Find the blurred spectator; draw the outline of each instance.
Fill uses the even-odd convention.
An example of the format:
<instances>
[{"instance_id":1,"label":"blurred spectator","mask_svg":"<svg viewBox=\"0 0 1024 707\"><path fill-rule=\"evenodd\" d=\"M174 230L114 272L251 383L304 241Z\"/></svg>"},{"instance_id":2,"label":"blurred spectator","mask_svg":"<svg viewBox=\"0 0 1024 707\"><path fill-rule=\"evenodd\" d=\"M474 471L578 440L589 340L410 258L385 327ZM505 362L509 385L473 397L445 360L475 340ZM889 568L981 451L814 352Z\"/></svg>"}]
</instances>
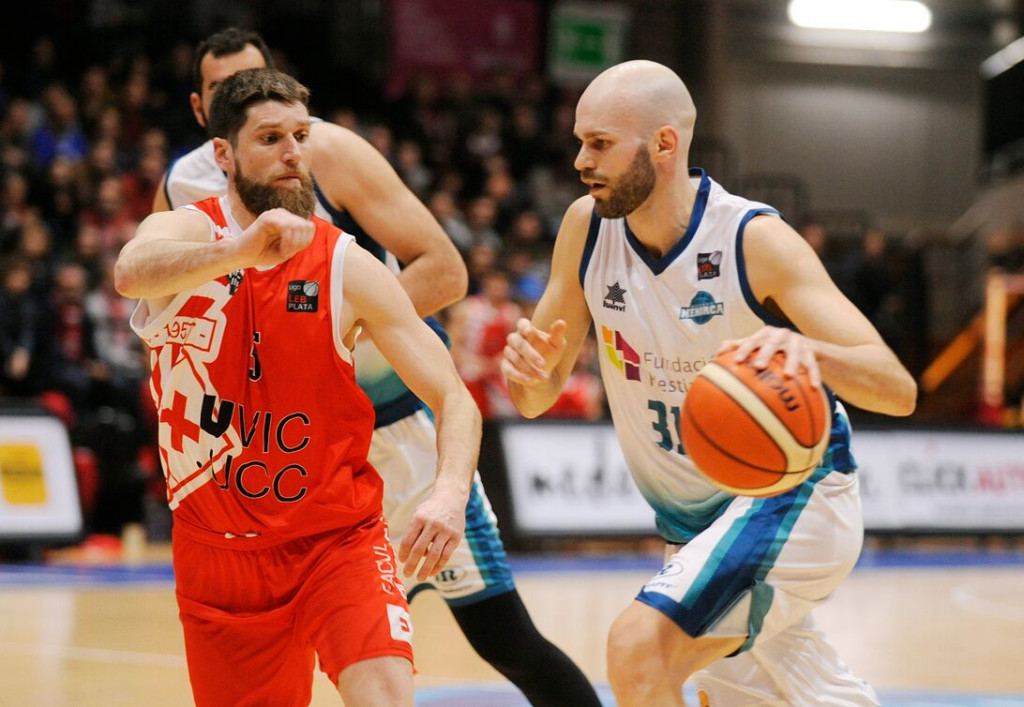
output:
<instances>
[{"instance_id":1,"label":"blurred spectator","mask_svg":"<svg viewBox=\"0 0 1024 707\"><path fill-rule=\"evenodd\" d=\"M155 122L152 110L148 70L137 66L129 77L122 90L120 104L122 131L122 137L121 144L127 149L132 150L137 149L147 128Z\"/></svg>"},{"instance_id":2,"label":"blurred spectator","mask_svg":"<svg viewBox=\"0 0 1024 707\"><path fill-rule=\"evenodd\" d=\"M42 388L37 378L31 376L37 351L37 337L45 332L40 331L39 314L35 298L31 292L31 271L29 265L22 257L11 256L0 267L1 286L0 291L0 395L30 396L40 392Z\"/></svg>"},{"instance_id":3,"label":"blurred spectator","mask_svg":"<svg viewBox=\"0 0 1024 707\"><path fill-rule=\"evenodd\" d=\"M40 202L56 246L56 250L63 252L69 250L73 246L81 205L79 186L79 173L82 166L62 157L58 157L51 164Z\"/></svg>"},{"instance_id":4,"label":"blurred spectator","mask_svg":"<svg viewBox=\"0 0 1024 707\"><path fill-rule=\"evenodd\" d=\"M105 255L102 245L101 233L98 226L82 223L78 225L73 247L70 252L70 259L77 263L86 269L91 289L99 284L103 277L103 270L106 263Z\"/></svg>"},{"instance_id":5,"label":"blurred spectator","mask_svg":"<svg viewBox=\"0 0 1024 707\"><path fill-rule=\"evenodd\" d=\"M502 234L509 229L516 215L523 210L530 207L529 197L520 187L507 168L507 161L502 157L496 156L487 163L487 174L484 182L483 195L492 198L496 211L493 228Z\"/></svg>"},{"instance_id":6,"label":"blurred spectator","mask_svg":"<svg viewBox=\"0 0 1024 707\"><path fill-rule=\"evenodd\" d=\"M94 324L85 307L85 300L88 289L87 271L77 263L65 262L58 266L54 280L54 289L50 304L51 330L53 336L48 354L49 379L55 387L69 399L79 419L91 408L95 380L108 378L109 371L98 359L95 347Z\"/></svg>"},{"instance_id":7,"label":"blurred spectator","mask_svg":"<svg viewBox=\"0 0 1024 707\"><path fill-rule=\"evenodd\" d=\"M367 141L377 149L388 161L392 166L397 168L397 160L395 152L393 133L389 127L381 123L374 123L369 126L367 133Z\"/></svg>"},{"instance_id":8,"label":"blurred spectator","mask_svg":"<svg viewBox=\"0 0 1024 707\"><path fill-rule=\"evenodd\" d=\"M131 221L140 222L151 213L155 195L167 166L167 159L162 151L151 149L143 153L137 168L125 175L122 179L122 190L124 198L126 215Z\"/></svg>"},{"instance_id":9,"label":"blurred spectator","mask_svg":"<svg viewBox=\"0 0 1024 707\"><path fill-rule=\"evenodd\" d=\"M481 294L483 287L483 283L487 276L497 266L499 249L489 243L478 243L471 247L466 257L466 263L469 281L468 290L469 295Z\"/></svg>"},{"instance_id":10,"label":"blurred spectator","mask_svg":"<svg viewBox=\"0 0 1024 707\"><path fill-rule=\"evenodd\" d=\"M136 225L126 203L122 179L114 173L101 178L91 205L82 212L81 224L98 227L99 231L101 248L104 253L117 253L132 236Z\"/></svg>"},{"instance_id":11,"label":"blurred spectator","mask_svg":"<svg viewBox=\"0 0 1024 707\"><path fill-rule=\"evenodd\" d=\"M534 105L519 104L514 107L506 135L503 141L511 173L518 180L525 180L535 167L543 163L547 158L547 147L542 133L538 110Z\"/></svg>"},{"instance_id":12,"label":"blurred spectator","mask_svg":"<svg viewBox=\"0 0 1024 707\"><path fill-rule=\"evenodd\" d=\"M31 151L32 137L41 119L41 110L25 98L13 98L6 107L0 127L0 166L8 170L24 170L28 168L31 160Z\"/></svg>"},{"instance_id":13,"label":"blurred spectator","mask_svg":"<svg viewBox=\"0 0 1024 707\"><path fill-rule=\"evenodd\" d=\"M869 229L865 234L858 250L852 255L847 280L850 299L873 324L890 347L897 351L901 350L904 333L901 321L903 308L899 292L899 279L895 255L889 245L883 232L878 229Z\"/></svg>"},{"instance_id":14,"label":"blurred spectator","mask_svg":"<svg viewBox=\"0 0 1024 707\"><path fill-rule=\"evenodd\" d=\"M472 245L485 244L497 250L501 248L502 241L496 229L498 213L497 204L493 197L482 195L471 200L466 214L467 224L471 237Z\"/></svg>"},{"instance_id":15,"label":"blurred spectator","mask_svg":"<svg viewBox=\"0 0 1024 707\"><path fill-rule=\"evenodd\" d=\"M450 102L445 100L441 93L436 77L427 73L419 73L411 80L407 94L399 104L400 114L409 116L413 124L413 134L426 143L453 144L458 138L458 120Z\"/></svg>"},{"instance_id":16,"label":"blurred spectator","mask_svg":"<svg viewBox=\"0 0 1024 707\"><path fill-rule=\"evenodd\" d=\"M331 113L329 119L330 121L355 133L362 135L362 129L356 112L350 108L339 108Z\"/></svg>"},{"instance_id":17,"label":"blurred spectator","mask_svg":"<svg viewBox=\"0 0 1024 707\"><path fill-rule=\"evenodd\" d=\"M425 202L433 181L433 172L424 164L421 147L415 141L405 140L400 143L396 154L397 170L405 183L421 200Z\"/></svg>"},{"instance_id":18,"label":"blurred spectator","mask_svg":"<svg viewBox=\"0 0 1024 707\"><path fill-rule=\"evenodd\" d=\"M11 252L15 248L23 226L32 209L29 203L29 183L23 174L16 172L10 172L3 178L2 197L0 201L2 220L0 220L0 255Z\"/></svg>"},{"instance_id":19,"label":"blurred spectator","mask_svg":"<svg viewBox=\"0 0 1024 707\"><path fill-rule=\"evenodd\" d=\"M132 331L129 322L135 302L124 298L115 291L113 284L113 266L114 256L104 259L105 265L99 286L87 294L84 301L85 310L93 327L94 345L97 359L103 363L106 375L97 380L97 389L93 397L92 405L107 405L138 414L139 389L146 370L141 341Z\"/></svg>"},{"instance_id":20,"label":"blurred spectator","mask_svg":"<svg viewBox=\"0 0 1024 707\"><path fill-rule=\"evenodd\" d=\"M532 203L544 221L546 230L555 234L560 227L562 215L574 201L585 193L584 187L572 165L573 155L562 154L561 158L562 162L555 162L536 168L530 175L528 187Z\"/></svg>"},{"instance_id":21,"label":"blurred spectator","mask_svg":"<svg viewBox=\"0 0 1024 707\"><path fill-rule=\"evenodd\" d=\"M520 307L511 300L511 287L508 273L499 269L493 269L483 275L479 294L469 296L452 307L448 325L452 343L452 356L460 375L476 401L484 419L516 415L508 395L499 368L500 355L505 346L507 335L512 332L521 313Z\"/></svg>"},{"instance_id":22,"label":"blurred spectator","mask_svg":"<svg viewBox=\"0 0 1024 707\"><path fill-rule=\"evenodd\" d=\"M81 79L79 93L79 103L81 119L85 130L91 135L95 135L102 116L107 109L116 105L116 95L110 84L110 78L106 69L102 66L94 65L87 68Z\"/></svg>"},{"instance_id":23,"label":"blurred spectator","mask_svg":"<svg viewBox=\"0 0 1024 707\"><path fill-rule=\"evenodd\" d=\"M196 131L194 119L190 110L183 109L189 104L189 98L193 90L192 66L193 62L193 46L191 42L182 40L176 43L166 55L164 61L160 62L152 79L153 91L160 93L159 104L159 126L162 132L166 131L170 143L184 151L187 145L193 147L198 144L201 135ZM165 154L173 154L165 148Z\"/></svg>"},{"instance_id":24,"label":"blurred spectator","mask_svg":"<svg viewBox=\"0 0 1024 707\"><path fill-rule=\"evenodd\" d=\"M51 37L47 36L37 38L31 47L25 81L24 92L32 98L38 97L41 90L62 78L59 70L55 43Z\"/></svg>"},{"instance_id":25,"label":"blurred spectator","mask_svg":"<svg viewBox=\"0 0 1024 707\"><path fill-rule=\"evenodd\" d=\"M535 261L530 250L520 247L515 247L508 250L504 263L509 273L514 299L522 303L531 305L535 304L543 293L546 282L546 276L548 269L539 262Z\"/></svg>"},{"instance_id":26,"label":"blurred spectator","mask_svg":"<svg viewBox=\"0 0 1024 707\"><path fill-rule=\"evenodd\" d=\"M472 246L473 237L462 213L458 208L453 193L446 190L439 190L434 192L430 199L428 206L435 219L437 220L456 246L461 252L466 253Z\"/></svg>"},{"instance_id":27,"label":"blurred spectator","mask_svg":"<svg viewBox=\"0 0 1024 707\"><path fill-rule=\"evenodd\" d=\"M520 248L528 251L532 259L537 262L550 260L553 244L553 239L547 229L547 225L535 209L522 209L515 215L510 230L507 235L506 242L509 247Z\"/></svg>"},{"instance_id":28,"label":"blurred spectator","mask_svg":"<svg viewBox=\"0 0 1024 707\"><path fill-rule=\"evenodd\" d=\"M865 234L858 250L853 253L849 267L850 300L876 325L880 314L895 286L891 258L884 235L879 229L870 229Z\"/></svg>"},{"instance_id":29,"label":"blurred spectator","mask_svg":"<svg viewBox=\"0 0 1024 707\"><path fill-rule=\"evenodd\" d=\"M57 156L63 156L74 162L83 159L88 152L89 144L78 122L77 106L75 100L63 85L54 83L47 86L43 93L44 119L32 135L31 142L32 157L35 164L45 170Z\"/></svg>"},{"instance_id":30,"label":"blurred spectator","mask_svg":"<svg viewBox=\"0 0 1024 707\"><path fill-rule=\"evenodd\" d=\"M32 208L27 213L18 238L16 252L25 259L31 273L31 293L40 301L45 301L49 296L49 291L55 270L57 256L54 249L51 234L47 226L41 219L38 210Z\"/></svg>"}]
</instances>

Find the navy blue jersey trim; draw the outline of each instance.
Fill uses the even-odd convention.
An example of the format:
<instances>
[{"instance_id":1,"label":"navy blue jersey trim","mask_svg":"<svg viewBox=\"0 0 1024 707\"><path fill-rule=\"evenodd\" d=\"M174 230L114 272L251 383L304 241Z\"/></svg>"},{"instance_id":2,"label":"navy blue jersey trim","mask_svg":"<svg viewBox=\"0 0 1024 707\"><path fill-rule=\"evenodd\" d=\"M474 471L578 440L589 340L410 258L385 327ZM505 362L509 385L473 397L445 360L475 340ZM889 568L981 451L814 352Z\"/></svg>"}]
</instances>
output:
<instances>
[{"instance_id":1,"label":"navy blue jersey trim","mask_svg":"<svg viewBox=\"0 0 1024 707\"><path fill-rule=\"evenodd\" d=\"M451 349L451 339L442 325L434 316L431 315L424 318L424 322L438 335L447 348Z\"/></svg>"},{"instance_id":2,"label":"navy blue jersey trim","mask_svg":"<svg viewBox=\"0 0 1024 707\"><path fill-rule=\"evenodd\" d=\"M357 244L369 252L381 262L385 262L387 252L385 248L375 241L349 213L339 210L332 206L319 185L314 178L314 188L317 200L329 215L333 224L349 234L355 237Z\"/></svg>"},{"instance_id":3,"label":"navy blue jersey trim","mask_svg":"<svg viewBox=\"0 0 1024 707\"><path fill-rule=\"evenodd\" d=\"M165 198L168 205L171 210L177 208L172 202L169 190L169 186L171 179L171 175L174 168L180 160L182 156L178 156L172 161L165 172L163 188Z\"/></svg>"},{"instance_id":4,"label":"navy blue jersey trim","mask_svg":"<svg viewBox=\"0 0 1024 707\"><path fill-rule=\"evenodd\" d=\"M426 407L413 392L408 391L394 400L375 406L375 420L374 429L385 427L405 418Z\"/></svg>"},{"instance_id":5,"label":"navy blue jersey trim","mask_svg":"<svg viewBox=\"0 0 1024 707\"><path fill-rule=\"evenodd\" d=\"M782 320L767 310L755 297L750 286L747 274L743 245L743 239L746 226L754 217L765 214L781 216L777 210L768 207L764 208L752 209L745 214L737 230L736 241L736 249L738 277L742 292L745 300L752 311L767 324L793 329L792 325Z\"/></svg>"},{"instance_id":6,"label":"navy blue jersey trim","mask_svg":"<svg viewBox=\"0 0 1024 707\"><path fill-rule=\"evenodd\" d=\"M579 279L581 288L585 288L585 276L595 248L600 226L601 220L597 214L596 209L592 212L587 237L581 259L579 271Z\"/></svg>"},{"instance_id":7,"label":"navy blue jersey trim","mask_svg":"<svg viewBox=\"0 0 1024 707\"><path fill-rule=\"evenodd\" d=\"M679 240L659 259L654 258L639 241L629 227L628 220L624 220L624 227L627 241L640 258L644 261L655 275L660 275L685 249L692 240L700 225L707 206L711 185L711 180L703 169L694 168L689 171L690 177L700 177L700 183L687 230Z\"/></svg>"}]
</instances>

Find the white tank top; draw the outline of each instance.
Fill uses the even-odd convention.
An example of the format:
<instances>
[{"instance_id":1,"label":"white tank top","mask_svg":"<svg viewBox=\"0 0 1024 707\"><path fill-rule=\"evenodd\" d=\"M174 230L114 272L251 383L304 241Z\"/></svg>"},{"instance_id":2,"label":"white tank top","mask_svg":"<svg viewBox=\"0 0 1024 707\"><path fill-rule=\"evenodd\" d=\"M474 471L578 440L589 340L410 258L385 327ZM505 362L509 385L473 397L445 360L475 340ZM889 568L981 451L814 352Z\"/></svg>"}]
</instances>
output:
<instances>
[{"instance_id":1,"label":"white tank top","mask_svg":"<svg viewBox=\"0 0 1024 707\"><path fill-rule=\"evenodd\" d=\"M666 538L681 543L705 527L728 496L718 491L697 471L681 446L678 421L688 387L725 339L746 337L767 323L780 323L754 299L746 275L742 251L743 230L750 219L759 214L779 215L774 208L730 194L701 170L691 170L691 179L698 192L687 231L662 259L650 255L631 233L625 219L602 219L593 215L580 269L581 284L595 325L602 375L615 427L628 466L640 490L656 512L658 527Z\"/></svg>"}]
</instances>

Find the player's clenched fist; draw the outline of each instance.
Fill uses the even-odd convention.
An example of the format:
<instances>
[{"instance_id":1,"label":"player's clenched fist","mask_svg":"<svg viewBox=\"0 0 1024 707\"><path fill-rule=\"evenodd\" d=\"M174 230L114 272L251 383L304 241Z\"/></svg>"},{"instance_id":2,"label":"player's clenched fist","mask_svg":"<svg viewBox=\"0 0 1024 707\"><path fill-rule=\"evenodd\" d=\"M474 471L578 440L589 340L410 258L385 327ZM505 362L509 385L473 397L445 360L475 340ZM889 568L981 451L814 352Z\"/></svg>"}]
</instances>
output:
<instances>
[{"instance_id":1,"label":"player's clenched fist","mask_svg":"<svg viewBox=\"0 0 1024 707\"><path fill-rule=\"evenodd\" d=\"M239 249L251 266L272 266L284 261L309 245L315 233L315 226L312 221L296 215L282 208L275 208L262 213L241 235L238 240Z\"/></svg>"}]
</instances>

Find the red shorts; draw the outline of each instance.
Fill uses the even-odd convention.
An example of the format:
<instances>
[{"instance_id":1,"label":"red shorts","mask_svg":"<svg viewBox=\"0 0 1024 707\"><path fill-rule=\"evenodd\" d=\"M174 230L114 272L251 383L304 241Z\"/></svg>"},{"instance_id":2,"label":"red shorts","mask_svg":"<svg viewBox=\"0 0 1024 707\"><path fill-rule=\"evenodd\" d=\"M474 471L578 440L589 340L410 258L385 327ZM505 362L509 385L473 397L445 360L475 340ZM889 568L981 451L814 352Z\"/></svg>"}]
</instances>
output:
<instances>
[{"instance_id":1,"label":"red shorts","mask_svg":"<svg viewBox=\"0 0 1024 707\"><path fill-rule=\"evenodd\" d=\"M401 656L412 662L412 632L404 588L395 574L396 564L383 517L376 517L356 527L293 540L264 549L233 549L205 544L176 529L173 542L177 600L184 632L188 669L197 707L222 707L248 705L307 706L311 699L315 656L319 657L321 670L336 684L339 673L354 662L382 656Z\"/></svg>"}]
</instances>

